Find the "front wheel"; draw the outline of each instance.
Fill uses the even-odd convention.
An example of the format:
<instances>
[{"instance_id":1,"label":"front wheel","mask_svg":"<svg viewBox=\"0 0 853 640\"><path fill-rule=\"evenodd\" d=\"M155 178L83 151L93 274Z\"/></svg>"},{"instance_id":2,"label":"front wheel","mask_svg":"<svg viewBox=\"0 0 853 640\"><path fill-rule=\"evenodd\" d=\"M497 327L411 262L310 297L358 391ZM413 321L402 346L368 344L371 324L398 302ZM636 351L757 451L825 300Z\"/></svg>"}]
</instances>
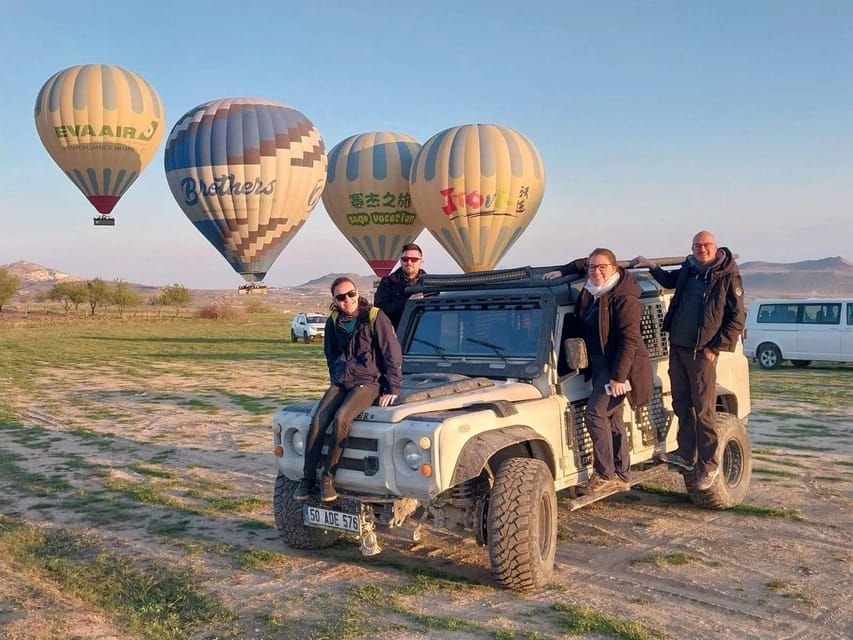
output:
<instances>
[{"instance_id":1,"label":"front wheel","mask_svg":"<svg viewBox=\"0 0 853 640\"><path fill-rule=\"evenodd\" d=\"M298 339L296 334L294 330L292 328L291 330L291 341L293 342L297 342Z\"/></svg>"},{"instance_id":2,"label":"front wheel","mask_svg":"<svg viewBox=\"0 0 853 640\"><path fill-rule=\"evenodd\" d=\"M759 364L762 368L771 370L776 369L781 365L782 359L781 353L777 346L773 344L762 344L759 348L756 355Z\"/></svg>"},{"instance_id":3,"label":"front wheel","mask_svg":"<svg viewBox=\"0 0 853 640\"><path fill-rule=\"evenodd\" d=\"M511 458L501 464L496 475L490 496L487 519L487 539L492 571L495 578L504 587L521 591L533 589L544 585L552 575L556 550L557 522L557 505L553 477L544 462L535 459Z\"/></svg>"},{"instance_id":4,"label":"front wheel","mask_svg":"<svg viewBox=\"0 0 853 640\"><path fill-rule=\"evenodd\" d=\"M746 496L750 484L752 464L750 440L744 422L732 414L718 413L716 428L718 437L717 456L720 467L720 472L710 489L700 491L696 486L698 471L684 474L684 480L689 495L694 504L704 508L720 510L728 509L742 503Z\"/></svg>"},{"instance_id":5,"label":"front wheel","mask_svg":"<svg viewBox=\"0 0 853 640\"><path fill-rule=\"evenodd\" d=\"M289 547L297 549L320 549L328 547L335 543L341 536L337 533L321 529L303 526L303 517L302 502L294 500L293 495L300 482L292 481L279 472L276 479L273 500L275 525L282 539Z\"/></svg>"},{"instance_id":6,"label":"front wheel","mask_svg":"<svg viewBox=\"0 0 853 640\"><path fill-rule=\"evenodd\" d=\"M303 337L305 343L308 343L313 342L313 337L309 332L307 329Z\"/></svg>"}]
</instances>

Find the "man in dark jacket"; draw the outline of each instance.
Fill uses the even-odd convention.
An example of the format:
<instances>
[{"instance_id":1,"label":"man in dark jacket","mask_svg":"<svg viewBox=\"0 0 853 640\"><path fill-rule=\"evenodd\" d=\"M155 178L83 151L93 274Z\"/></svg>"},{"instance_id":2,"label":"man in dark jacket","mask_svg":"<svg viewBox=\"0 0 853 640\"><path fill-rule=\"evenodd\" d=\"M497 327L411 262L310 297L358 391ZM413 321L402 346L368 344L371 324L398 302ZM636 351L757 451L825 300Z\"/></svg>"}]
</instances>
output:
<instances>
[{"instance_id":1,"label":"man in dark jacket","mask_svg":"<svg viewBox=\"0 0 853 640\"><path fill-rule=\"evenodd\" d=\"M334 485L334 478L352 423L356 416L375 403L385 408L395 402L401 383L401 347L388 317L380 310L373 311L375 318L371 318L371 306L365 298L359 296L354 283L349 278L339 277L333 283L331 289L334 300L331 306L333 313L326 321L324 348L331 384L320 401L312 417L306 441L303 477L294 495L295 500L306 500L314 488L326 430L331 423L333 437L326 455L320 486L320 499L324 502L334 501L338 497Z\"/></svg>"},{"instance_id":2,"label":"man in dark jacket","mask_svg":"<svg viewBox=\"0 0 853 640\"><path fill-rule=\"evenodd\" d=\"M579 259L544 275L545 279L574 274L588 275L587 280L576 302L574 315L567 335L583 337L586 344L589 360L588 374L592 382L592 389L586 406L585 419L593 449L593 473L581 493L599 493L627 488L626 484L630 479L630 449L622 414L625 395L635 409L650 402L653 391L653 373L650 359L641 335L641 319L640 286L626 270L616 264L615 255L609 249L597 248L585 259Z\"/></svg>"},{"instance_id":3,"label":"man in dark jacket","mask_svg":"<svg viewBox=\"0 0 853 640\"><path fill-rule=\"evenodd\" d=\"M707 231L701 231L693 237L692 252L678 270L666 271L647 258L639 255L633 262L639 267L648 267L653 277L665 287L676 289L662 326L669 333L671 346L669 367L674 411L679 420L678 451L665 456L666 461L692 472L698 459L696 488L703 491L711 488L719 475L718 441L716 429L716 359L721 351L734 351L744 325L744 313L742 280L731 251L725 247L718 247L714 235Z\"/></svg>"},{"instance_id":4,"label":"man in dark jacket","mask_svg":"<svg viewBox=\"0 0 853 640\"><path fill-rule=\"evenodd\" d=\"M400 259L401 266L389 275L382 278L374 296L374 304L385 312L396 331L399 325L405 305L410 296L405 291L406 287L420 283L426 272L421 268L423 261L422 252L418 244L410 243L403 246Z\"/></svg>"}]
</instances>

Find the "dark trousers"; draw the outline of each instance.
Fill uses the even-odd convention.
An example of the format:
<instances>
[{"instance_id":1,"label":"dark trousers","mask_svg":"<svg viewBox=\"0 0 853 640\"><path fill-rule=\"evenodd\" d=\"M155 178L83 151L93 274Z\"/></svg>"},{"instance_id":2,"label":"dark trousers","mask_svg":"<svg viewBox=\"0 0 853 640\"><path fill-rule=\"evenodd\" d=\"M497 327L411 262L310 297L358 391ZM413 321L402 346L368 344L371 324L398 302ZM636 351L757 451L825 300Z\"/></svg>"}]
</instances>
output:
<instances>
[{"instance_id":1,"label":"dark trousers","mask_svg":"<svg viewBox=\"0 0 853 640\"><path fill-rule=\"evenodd\" d=\"M311 420L306 444L304 468L304 478L314 481L321 457L325 433L330 424L332 428L332 441L327 452L324 467L324 475L334 476L345 446L352 423L356 416L373 404L379 394L378 387L360 385L349 390L334 383L329 387L320 401Z\"/></svg>"},{"instance_id":2,"label":"dark trousers","mask_svg":"<svg viewBox=\"0 0 853 640\"><path fill-rule=\"evenodd\" d=\"M627 477L630 465L630 454L626 428L622 417L624 396L612 397L606 394L604 387L610 380L610 372L606 361L602 355L590 355L593 388L586 407L585 422L592 441L594 459L593 470L604 478L613 479L617 473Z\"/></svg>"},{"instance_id":3,"label":"dark trousers","mask_svg":"<svg viewBox=\"0 0 853 640\"><path fill-rule=\"evenodd\" d=\"M694 349L671 345L669 368L674 411L679 421L677 438L679 447L678 454L689 461L696 461L698 453L699 466L707 471L712 471L718 467L717 453L716 410L716 362L709 361L701 351L694 353Z\"/></svg>"}]
</instances>

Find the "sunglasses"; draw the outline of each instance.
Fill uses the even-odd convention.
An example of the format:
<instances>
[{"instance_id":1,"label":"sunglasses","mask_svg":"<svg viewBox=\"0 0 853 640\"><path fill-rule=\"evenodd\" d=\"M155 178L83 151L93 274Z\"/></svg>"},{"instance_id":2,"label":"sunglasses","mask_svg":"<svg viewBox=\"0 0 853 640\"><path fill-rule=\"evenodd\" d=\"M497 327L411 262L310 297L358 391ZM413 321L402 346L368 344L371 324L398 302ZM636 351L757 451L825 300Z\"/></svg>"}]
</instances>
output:
<instances>
[{"instance_id":1,"label":"sunglasses","mask_svg":"<svg viewBox=\"0 0 853 640\"><path fill-rule=\"evenodd\" d=\"M347 292L334 295L334 297L337 301L342 302L349 298L354 298L358 295L356 290L352 289Z\"/></svg>"},{"instance_id":2,"label":"sunglasses","mask_svg":"<svg viewBox=\"0 0 853 640\"><path fill-rule=\"evenodd\" d=\"M406 263L412 263L417 262L421 260L422 259L418 257L414 257L404 256L400 258L400 261Z\"/></svg>"}]
</instances>

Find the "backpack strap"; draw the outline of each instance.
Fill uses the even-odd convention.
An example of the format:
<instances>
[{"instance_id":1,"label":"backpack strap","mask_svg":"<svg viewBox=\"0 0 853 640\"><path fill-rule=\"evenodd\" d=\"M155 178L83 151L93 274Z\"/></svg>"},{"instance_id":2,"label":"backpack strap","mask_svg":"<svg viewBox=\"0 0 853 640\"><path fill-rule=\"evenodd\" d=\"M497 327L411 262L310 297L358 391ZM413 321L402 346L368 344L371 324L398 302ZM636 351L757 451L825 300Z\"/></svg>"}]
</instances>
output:
<instances>
[{"instance_id":1,"label":"backpack strap","mask_svg":"<svg viewBox=\"0 0 853 640\"><path fill-rule=\"evenodd\" d=\"M371 336L376 332L374 331L377 317L380 309L376 306L372 306L369 310L369 324ZM330 314L333 324L335 323L339 314L339 310L333 310Z\"/></svg>"}]
</instances>

